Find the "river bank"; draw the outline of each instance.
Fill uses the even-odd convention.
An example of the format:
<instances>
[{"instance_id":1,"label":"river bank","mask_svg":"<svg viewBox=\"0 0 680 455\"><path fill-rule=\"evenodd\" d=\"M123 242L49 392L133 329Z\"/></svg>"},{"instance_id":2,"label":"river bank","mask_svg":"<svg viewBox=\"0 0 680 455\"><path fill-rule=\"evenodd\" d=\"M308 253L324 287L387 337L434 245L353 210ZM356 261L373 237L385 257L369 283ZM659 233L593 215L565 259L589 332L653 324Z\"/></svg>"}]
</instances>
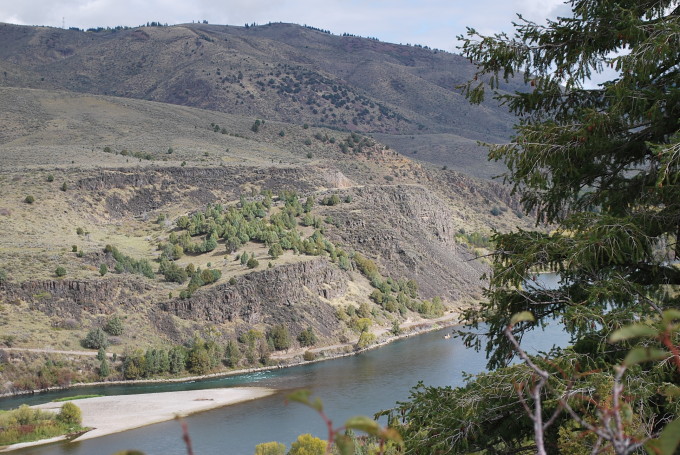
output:
<instances>
[{"instance_id":1,"label":"river bank","mask_svg":"<svg viewBox=\"0 0 680 455\"><path fill-rule=\"evenodd\" d=\"M273 354L271 359L279 363L269 366L223 371L203 375L185 376L173 378L164 378L129 380L119 380L76 383L63 387L52 387L44 389L20 391L9 393L0 394L0 399L25 395L29 395L94 386L169 383L180 383L262 372L276 369L293 367L317 362L321 362L359 354L366 351L376 349L389 344L395 341L446 327L459 324L460 314L453 311L439 318L425 320L407 321L401 325L402 332L396 335L392 334L385 328L375 328L371 331L376 335L376 342L368 347L358 350L354 349L356 340L346 343L307 349L297 349ZM305 351L312 351L318 358L309 361L301 360Z\"/></svg>"},{"instance_id":2,"label":"river bank","mask_svg":"<svg viewBox=\"0 0 680 455\"><path fill-rule=\"evenodd\" d=\"M208 410L265 397L274 393L273 389L258 387L234 387L186 391L151 393L146 394L106 396L80 399L75 402L82 412L82 425L91 429L71 441L77 442L141 427ZM49 439L17 444L0 449L0 453L22 448L56 442L68 438L65 436ZM58 413L64 402L51 402L32 407Z\"/></svg>"}]
</instances>

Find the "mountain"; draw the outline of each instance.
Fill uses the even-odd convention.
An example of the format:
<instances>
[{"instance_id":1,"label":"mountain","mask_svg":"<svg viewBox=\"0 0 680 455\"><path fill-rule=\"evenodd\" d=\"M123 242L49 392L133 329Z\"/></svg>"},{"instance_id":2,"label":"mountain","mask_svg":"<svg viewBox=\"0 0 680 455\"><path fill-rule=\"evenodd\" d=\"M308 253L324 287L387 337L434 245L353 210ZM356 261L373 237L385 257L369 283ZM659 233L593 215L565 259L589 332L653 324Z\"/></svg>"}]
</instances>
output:
<instances>
[{"instance_id":1,"label":"mountain","mask_svg":"<svg viewBox=\"0 0 680 455\"><path fill-rule=\"evenodd\" d=\"M414 46L399 45L353 36L338 36L294 24L273 23L268 25L244 27L198 24L116 30L85 31L0 24L0 72L0 86L65 90L163 102L270 120L376 134L380 141L406 155L486 178L502 171L500 167L477 166L486 160L484 151L476 146L476 141L501 142L509 138L514 118L491 101L471 107L455 87L473 77L474 66L456 54ZM522 90L522 85L514 80L502 90Z\"/></svg>"}]
</instances>

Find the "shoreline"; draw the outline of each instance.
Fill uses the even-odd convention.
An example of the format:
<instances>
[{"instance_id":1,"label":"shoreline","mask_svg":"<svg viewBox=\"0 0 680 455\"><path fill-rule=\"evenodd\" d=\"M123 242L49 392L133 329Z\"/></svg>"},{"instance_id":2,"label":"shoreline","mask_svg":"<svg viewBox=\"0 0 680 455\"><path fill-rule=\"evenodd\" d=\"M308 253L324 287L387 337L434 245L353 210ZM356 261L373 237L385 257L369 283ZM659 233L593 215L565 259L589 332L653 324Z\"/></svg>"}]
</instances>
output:
<instances>
[{"instance_id":1,"label":"shoreline","mask_svg":"<svg viewBox=\"0 0 680 455\"><path fill-rule=\"evenodd\" d=\"M351 356L382 347L396 341L429 332L458 325L460 314L456 311L435 319L414 321L405 329L414 328L407 332L390 336L363 349L353 350L354 343L348 343L337 345L300 350L285 354L277 358L283 361L290 360L290 362L267 366L217 372L204 375L169 378L106 381L101 381L85 383L76 383L63 387L56 386L44 389L21 391L10 393L0 394L0 400L4 398L19 397L23 395L32 395L93 386L179 383L248 374L285 368L289 368ZM300 356L309 350L321 356L311 361L293 361L295 357ZM383 332L376 336L382 336L390 332L382 328Z\"/></svg>"},{"instance_id":2,"label":"shoreline","mask_svg":"<svg viewBox=\"0 0 680 455\"><path fill-rule=\"evenodd\" d=\"M82 425L92 429L69 440L69 442L76 442L130 430L217 408L265 397L275 393L274 389L259 387L230 387L223 388L127 395L115 395L74 400L82 412ZM70 439L68 434L58 437L0 447L0 452L7 452L22 448L52 443ZM31 407L58 413L64 402L51 402Z\"/></svg>"}]
</instances>

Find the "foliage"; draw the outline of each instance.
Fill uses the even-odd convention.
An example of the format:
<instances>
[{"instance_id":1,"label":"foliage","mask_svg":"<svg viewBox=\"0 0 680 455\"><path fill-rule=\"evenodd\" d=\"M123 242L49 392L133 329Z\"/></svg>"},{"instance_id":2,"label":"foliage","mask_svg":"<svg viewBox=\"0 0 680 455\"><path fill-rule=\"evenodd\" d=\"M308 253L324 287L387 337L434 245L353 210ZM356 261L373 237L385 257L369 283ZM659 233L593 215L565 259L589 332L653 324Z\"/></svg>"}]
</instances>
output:
<instances>
[{"instance_id":1,"label":"foliage","mask_svg":"<svg viewBox=\"0 0 680 455\"><path fill-rule=\"evenodd\" d=\"M23 442L27 442L59 436L80 430L79 422L75 424L60 419L61 413L58 415L51 412L33 409L26 405L23 405L16 409L0 412L0 445L3 446Z\"/></svg>"},{"instance_id":2,"label":"foliage","mask_svg":"<svg viewBox=\"0 0 680 455\"><path fill-rule=\"evenodd\" d=\"M101 264L99 268L99 272L102 277L108 273L108 266L105 264Z\"/></svg>"},{"instance_id":3,"label":"foliage","mask_svg":"<svg viewBox=\"0 0 680 455\"><path fill-rule=\"evenodd\" d=\"M317 341L317 337L312 327L308 327L308 328L304 330L298 335L297 339L302 347L306 347L313 346Z\"/></svg>"},{"instance_id":4,"label":"foliage","mask_svg":"<svg viewBox=\"0 0 680 455\"><path fill-rule=\"evenodd\" d=\"M680 72L678 66L680 20L677 1L642 2L571 0L572 14L541 25L519 18L514 35L481 36L471 28L463 42L463 54L478 64L477 75L462 88L471 101L480 102L488 89L520 119L513 139L507 144L489 145L491 159L503 161L509 167L505 179L520 196L525 212L535 214L538 222L551 222L552 232L519 230L493 236L493 269L485 305L465 311L465 318L476 330L463 335L467 344L485 348L493 371L457 389L417 387L409 402L399 406L408 450L419 453L459 453L463 451L560 453L561 447L579 453L634 453L644 447L652 453L672 454L677 446L678 403L668 395L667 384L677 384L679 371L666 359L677 358L677 329L670 330L677 316L680 270L671 259L679 257L680 179ZM523 333L554 318L572 335L573 346L537 356L528 356L520 346ZM526 92L510 93L500 91L502 80L520 72L529 86ZM608 65L619 74L596 88L584 88L585 80ZM533 278L533 270L556 270L561 280L557 289L549 289ZM506 367L516 353L525 364Z\"/></svg>"},{"instance_id":5,"label":"foliage","mask_svg":"<svg viewBox=\"0 0 680 455\"><path fill-rule=\"evenodd\" d=\"M314 437L310 434L302 434L291 444L291 448L287 455L325 455L327 443L319 438Z\"/></svg>"},{"instance_id":6,"label":"foliage","mask_svg":"<svg viewBox=\"0 0 680 455\"><path fill-rule=\"evenodd\" d=\"M118 316L113 316L108 319L103 329L107 333L114 336L119 336L123 334L124 330L122 319Z\"/></svg>"},{"instance_id":7,"label":"foliage","mask_svg":"<svg viewBox=\"0 0 680 455\"><path fill-rule=\"evenodd\" d=\"M116 261L115 269L116 273L126 273L139 274L149 278L154 278L155 274L149 261L145 259L137 260L120 252L115 246L107 245L105 248L105 252L111 254Z\"/></svg>"},{"instance_id":8,"label":"foliage","mask_svg":"<svg viewBox=\"0 0 680 455\"><path fill-rule=\"evenodd\" d=\"M291 339L290 334L287 327L283 324L276 324L271 330L269 336L272 340L274 348L277 350L286 350L290 348L291 344Z\"/></svg>"},{"instance_id":9,"label":"foliage","mask_svg":"<svg viewBox=\"0 0 680 455\"><path fill-rule=\"evenodd\" d=\"M85 338L83 339L81 343L83 347L91 349L97 349L104 348L108 347L108 339L105 332L100 328L96 328L89 331Z\"/></svg>"},{"instance_id":10,"label":"foliage","mask_svg":"<svg viewBox=\"0 0 680 455\"><path fill-rule=\"evenodd\" d=\"M284 444L276 442L266 442L268 443L263 443L256 445L255 450L255 455L286 455L286 448Z\"/></svg>"},{"instance_id":11,"label":"foliage","mask_svg":"<svg viewBox=\"0 0 680 455\"><path fill-rule=\"evenodd\" d=\"M30 204L32 204L36 201L35 200L34 196L30 195L27 195L24 200L25 203Z\"/></svg>"},{"instance_id":12,"label":"foliage","mask_svg":"<svg viewBox=\"0 0 680 455\"><path fill-rule=\"evenodd\" d=\"M60 411L57 415L57 420L70 425L80 425L82 422L82 413L79 407L71 402L65 402L62 406Z\"/></svg>"},{"instance_id":13,"label":"foliage","mask_svg":"<svg viewBox=\"0 0 680 455\"><path fill-rule=\"evenodd\" d=\"M371 332L367 331L362 331L360 335L359 339L356 345L357 350L358 349L364 349L366 348L375 342L376 338L375 334Z\"/></svg>"}]
</instances>

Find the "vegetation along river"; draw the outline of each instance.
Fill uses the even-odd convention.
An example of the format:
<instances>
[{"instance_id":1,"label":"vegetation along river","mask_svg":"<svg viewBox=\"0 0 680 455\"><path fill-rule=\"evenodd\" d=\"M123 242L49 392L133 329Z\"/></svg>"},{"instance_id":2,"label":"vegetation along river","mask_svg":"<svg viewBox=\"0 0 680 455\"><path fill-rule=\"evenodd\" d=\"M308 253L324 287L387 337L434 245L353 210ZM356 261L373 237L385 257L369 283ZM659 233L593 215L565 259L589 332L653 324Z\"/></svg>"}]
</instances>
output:
<instances>
[{"instance_id":1,"label":"vegetation along river","mask_svg":"<svg viewBox=\"0 0 680 455\"><path fill-rule=\"evenodd\" d=\"M288 448L299 434L310 433L325 439L325 426L316 413L300 404L285 404L285 395L298 388L309 388L323 400L327 414L337 426L353 415L371 415L408 398L410 389L420 380L429 385L462 385L464 373L476 373L485 370L485 354L467 348L456 338L444 339L443 335L452 332L450 328L400 340L382 348L339 359L296 367L195 382L171 384L154 384L81 388L28 397L19 397L0 401L0 408L16 407L23 402L34 404L49 401L58 397L93 393L113 395L252 385L276 388L279 392L269 397L201 413L186 418L196 455L252 455L257 444L269 441L284 442ZM129 431L75 443L61 443L18 450L13 454L58 455L105 455L126 449L138 449L149 455L185 455L186 451L179 422L170 421ZM529 350L546 350L555 345L567 345L568 337L557 324L526 335L523 345Z\"/></svg>"}]
</instances>

